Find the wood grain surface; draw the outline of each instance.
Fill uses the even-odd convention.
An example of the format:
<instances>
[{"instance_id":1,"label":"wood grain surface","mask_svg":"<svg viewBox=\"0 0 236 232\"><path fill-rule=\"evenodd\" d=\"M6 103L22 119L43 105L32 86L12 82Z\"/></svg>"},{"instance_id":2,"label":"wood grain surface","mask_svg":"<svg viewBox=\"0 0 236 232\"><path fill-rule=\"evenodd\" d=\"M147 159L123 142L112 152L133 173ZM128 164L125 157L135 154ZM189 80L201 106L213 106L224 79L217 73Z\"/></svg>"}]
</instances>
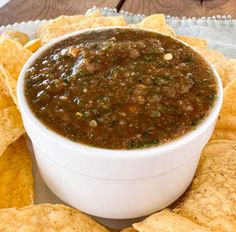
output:
<instances>
[{"instance_id":1,"label":"wood grain surface","mask_svg":"<svg viewBox=\"0 0 236 232\"><path fill-rule=\"evenodd\" d=\"M40 19L48 19L56 17L63 14L71 15L76 14L84 14L88 8L95 6L100 7L104 7L117 8L118 11L121 10L129 11L133 13L140 13L148 15L155 13L162 13L173 16L199 17L217 15L232 15L233 18L236 18L236 0L11 0L0 9L0 25L5 25L17 22Z\"/></svg>"},{"instance_id":2,"label":"wood grain surface","mask_svg":"<svg viewBox=\"0 0 236 232\"><path fill-rule=\"evenodd\" d=\"M236 0L204 0L202 4L202 14L205 15L231 15L235 20L236 18Z\"/></svg>"},{"instance_id":3,"label":"wood grain surface","mask_svg":"<svg viewBox=\"0 0 236 232\"><path fill-rule=\"evenodd\" d=\"M147 15L155 13L163 13L167 15L175 16L182 17L180 16L193 17L211 16L216 15L226 15L231 14L233 18L236 18L236 0L125 0L124 4L122 5L121 10L128 11L135 13L141 13Z\"/></svg>"},{"instance_id":4,"label":"wood grain surface","mask_svg":"<svg viewBox=\"0 0 236 232\"><path fill-rule=\"evenodd\" d=\"M98 7L106 7L115 8L119 4L120 0L10 0L10 2L3 6L0 10L0 25L4 25L11 24L15 22L19 22L40 19L51 19L63 14L69 15L80 14L84 14L88 8L90 8L96 5Z\"/></svg>"},{"instance_id":5,"label":"wood grain surface","mask_svg":"<svg viewBox=\"0 0 236 232\"><path fill-rule=\"evenodd\" d=\"M173 0L164 0L166 1L160 0L135 0L135 5L133 0L126 0L123 5L121 9L122 10L129 11L135 13L141 13L147 15L149 15L155 13L163 13L167 15L180 16L198 16L200 15L201 3L199 0L181 0L177 1Z\"/></svg>"}]
</instances>

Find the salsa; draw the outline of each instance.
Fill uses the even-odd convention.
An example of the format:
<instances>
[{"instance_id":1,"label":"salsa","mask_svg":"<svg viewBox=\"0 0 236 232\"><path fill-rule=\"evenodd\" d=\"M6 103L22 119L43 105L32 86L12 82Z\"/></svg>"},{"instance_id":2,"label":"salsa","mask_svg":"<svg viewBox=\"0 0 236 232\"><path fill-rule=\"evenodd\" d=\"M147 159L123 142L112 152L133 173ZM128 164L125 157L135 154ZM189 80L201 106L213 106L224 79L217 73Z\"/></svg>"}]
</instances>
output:
<instances>
[{"instance_id":1,"label":"salsa","mask_svg":"<svg viewBox=\"0 0 236 232\"><path fill-rule=\"evenodd\" d=\"M186 133L196 126L202 119L208 115L217 94L217 88L215 78L208 64L195 52L188 47L168 36L152 32L128 28L120 29L109 29L95 30L70 37L54 45L44 52L27 71L25 83L25 94L29 105L36 116L48 127L54 131L74 141L96 147L112 149L129 149L149 147L167 142Z\"/></svg>"}]
</instances>

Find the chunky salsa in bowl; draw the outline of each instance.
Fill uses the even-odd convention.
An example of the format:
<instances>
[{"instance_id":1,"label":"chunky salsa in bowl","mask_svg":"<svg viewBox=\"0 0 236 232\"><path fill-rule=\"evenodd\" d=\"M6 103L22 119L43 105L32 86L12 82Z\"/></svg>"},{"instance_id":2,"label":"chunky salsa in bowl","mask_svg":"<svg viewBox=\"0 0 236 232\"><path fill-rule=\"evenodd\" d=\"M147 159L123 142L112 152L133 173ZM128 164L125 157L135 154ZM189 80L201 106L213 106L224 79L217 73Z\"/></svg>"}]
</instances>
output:
<instances>
[{"instance_id":1,"label":"chunky salsa in bowl","mask_svg":"<svg viewBox=\"0 0 236 232\"><path fill-rule=\"evenodd\" d=\"M26 71L24 91L30 109L41 122L53 131L73 141L94 147L119 150L151 147L171 141L191 131L209 115L216 99L218 86L211 67L200 55L187 45L171 37L154 32L128 28L106 28L98 30L93 30L71 36L51 46L41 54Z\"/></svg>"}]
</instances>

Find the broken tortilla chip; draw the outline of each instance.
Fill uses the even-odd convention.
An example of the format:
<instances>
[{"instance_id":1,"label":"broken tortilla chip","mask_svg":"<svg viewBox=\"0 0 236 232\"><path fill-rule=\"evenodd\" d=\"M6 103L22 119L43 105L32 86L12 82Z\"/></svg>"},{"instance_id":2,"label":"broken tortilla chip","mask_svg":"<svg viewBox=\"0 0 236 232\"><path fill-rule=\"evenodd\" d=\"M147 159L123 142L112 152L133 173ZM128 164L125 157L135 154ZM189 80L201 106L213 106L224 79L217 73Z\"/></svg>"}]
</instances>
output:
<instances>
[{"instance_id":1,"label":"broken tortilla chip","mask_svg":"<svg viewBox=\"0 0 236 232\"><path fill-rule=\"evenodd\" d=\"M47 231L63 231L94 232L108 232L108 230L104 227L86 215L77 210L64 205L56 204L55 205L49 204L42 204L38 205L30 206L22 208L18 208L0 209L0 231L32 231L36 232Z\"/></svg>"},{"instance_id":2,"label":"broken tortilla chip","mask_svg":"<svg viewBox=\"0 0 236 232\"><path fill-rule=\"evenodd\" d=\"M31 155L27 148L27 145L24 136L21 136L20 138L9 146L0 158L0 186L1 184L0 193L0 208L21 207L33 204L33 183L32 168Z\"/></svg>"},{"instance_id":3,"label":"broken tortilla chip","mask_svg":"<svg viewBox=\"0 0 236 232\"><path fill-rule=\"evenodd\" d=\"M236 231L236 197L235 193L236 185L236 141L218 140L214 140L207 144L203 151L195 177L189 189L183 197L173 205L173 211L178 214L189 219L198 224L209 228L215 232L232 232Z\"/></svg>"},{"instance_id":4,"label":"broken tortilla chip","mask_svg":"<svg viewBox=\"0 0 236 232\"><path fill-rule=\"evenodd\" d=\"M177 38L190 45L194 47L197 46L195 47L203 48L207 48L208 44L206 40L200 38L188 36L183 36L177 35Z\"/></svg>"},{"instance_id":5,"label":"broken tortilla chip","mask_svg":"<svg viewBox=\"0 0 236 232\"><path fill-rule=\"evenodd\" d=\"M148 218L141 222L133 224L133 227L139 232L191 232L209 232L211 231L207 228L199 225L186 218L171 212L168 210L164 210L160 212L159 212L148 217Z\"/></svg>"}]
</instances>

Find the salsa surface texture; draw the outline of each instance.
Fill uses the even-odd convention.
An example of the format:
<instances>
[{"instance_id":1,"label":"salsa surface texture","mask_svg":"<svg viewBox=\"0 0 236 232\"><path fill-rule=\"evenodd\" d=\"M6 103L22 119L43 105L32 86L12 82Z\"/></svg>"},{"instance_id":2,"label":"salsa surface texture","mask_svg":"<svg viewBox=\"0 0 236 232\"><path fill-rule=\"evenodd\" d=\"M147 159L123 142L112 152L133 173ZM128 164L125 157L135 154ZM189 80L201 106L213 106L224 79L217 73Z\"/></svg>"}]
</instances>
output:
<instances>
[{"instance_id":1,"label":"salsa surface texture","mask_svg":"<svg viewBox=\"0 0 236 232\"><path fill-rule=\"evenodd\" d=\"M96 147L114 149L130 149L148 147L167 142L182 135L193 128L208 114L215 100L217 85L211 70L202 58L188 47L170 37L155 33L134 29L112 29L96 30L68 38L56 44L43 53L27 71L25 83L25 94L29 105L36 116L48 127L54 131L74 141Z\"/></svg>"}]
</instances>

